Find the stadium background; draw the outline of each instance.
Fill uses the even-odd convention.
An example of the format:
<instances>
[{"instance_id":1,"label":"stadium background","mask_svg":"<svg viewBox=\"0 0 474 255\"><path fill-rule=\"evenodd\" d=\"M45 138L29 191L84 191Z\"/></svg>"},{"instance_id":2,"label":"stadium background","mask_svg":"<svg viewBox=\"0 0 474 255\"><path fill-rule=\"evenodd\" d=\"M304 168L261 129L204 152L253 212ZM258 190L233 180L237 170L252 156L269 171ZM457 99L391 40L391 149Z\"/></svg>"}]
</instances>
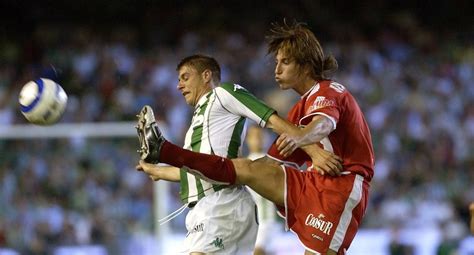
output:
<instances>
[{"instance_id":1,"label":"stadium background","mask_svg":"<svg viewBox=\"0 0 474 255\"><path fill-rule=\"evenodd\" d=\"M474 200L474 29L472 1L333 1L329 3L321 1L93 1L58 2L54 1L16 1L2 0L0 7L0 131L26 124L19 111L17 100L18 91L24 83L40 76L53 78L61 84L69 95L69 103L62 124L130 122L143 104L151 104L171 140L181 144L191 111L176 90L175 66L181 57L199 52L214 55L223 67L223 79L242 84L284 114L296 98L296 93L278 91L272 76L273 61L265 55L264 36L272 21L281 21L284 17L307 22L319 38L326 52L334 54L340 66L335 79L349 88L359 101L371 127L376 155L376 166L368 212L349 254L453 254L472 254L474 241L467 233L468 203ZM184 230L184 215L169 223L170 233L161 240L154 237L157 220L154 215L154 187L149 179L135 171L137 140L133 137L90 138L78 134L60 138L0 138L0 254L103 254L165 254L169 246L178 246ZM298 242L290 235L275 233L274 254L293 254L298 251ZM164 199L169 210L180 208L177 185L171 185Z\"/></svg>"}]
</instances>

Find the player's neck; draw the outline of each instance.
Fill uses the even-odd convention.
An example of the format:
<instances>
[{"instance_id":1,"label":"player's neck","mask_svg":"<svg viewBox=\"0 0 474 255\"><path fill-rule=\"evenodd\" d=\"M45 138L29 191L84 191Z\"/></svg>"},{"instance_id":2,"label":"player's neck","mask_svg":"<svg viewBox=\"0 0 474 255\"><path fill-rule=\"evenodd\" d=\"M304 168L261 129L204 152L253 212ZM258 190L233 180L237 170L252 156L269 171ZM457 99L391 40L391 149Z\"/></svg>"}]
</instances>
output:
<instances>
[{"instance_id":1,"label":"player's neck","mask_svg":"<svg viewBox=\"0 0 474 255\"><path fill-rule=\"evenodd\" d=\"M213 82L212 82L207 85L205 89L204 88L201 94L200 97L201 98L206 95L216 87Z\"/></svg>"},{"instance_id":2,"label":"player's neck","mask_svg":"<svg viewBox=\"0 0 474 255\"><path fill-rule=\"evenodd\" d=\"M317 85L317 81L316 81L312 79L308 79L308 80L303 81L299 84L300 85L295 87L295 91L301 96L302 96L308 92L316 83Z\"/></svg>"},{"instance_id":3,"label":"player's neck","mask_svg":"<svg viewBox=\"0 0 474 255\"><path fill-rule=\"evenodd\" d=\"M196 107L198 105L202 98L208 94L212 89L213 88L209 87L208 88L201 90L199 94L198 95L196 103L192 106Z\"/></svg>"}]
</instances>

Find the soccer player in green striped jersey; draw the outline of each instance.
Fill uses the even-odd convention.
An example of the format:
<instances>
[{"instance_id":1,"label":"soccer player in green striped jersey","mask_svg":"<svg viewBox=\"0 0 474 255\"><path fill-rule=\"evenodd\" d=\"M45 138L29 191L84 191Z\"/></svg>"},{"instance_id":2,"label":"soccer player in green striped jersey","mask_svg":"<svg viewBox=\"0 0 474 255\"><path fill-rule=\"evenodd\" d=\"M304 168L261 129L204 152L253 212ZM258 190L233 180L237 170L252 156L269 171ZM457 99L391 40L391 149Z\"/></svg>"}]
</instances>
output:
<instances>
[{"instance_id":1,"label":"soccer player in green striped jersey","mask_svg":"<svg viewBox=\"0 0 474 255\"><path fill-rule=\"evenodd\" d=\"M216 60L210 57L201 55L193 55L182 60L177 67L179 83L177 87L184 97L187 104L194 107L192 121L185 138L184 148L192 151L215 155L232 159L238 157L244 137L244 128L246 119L252 120L262 127L269 127L280 132L294 127L278 116L273 109L267 106L255 97L240 85L229 83L220 83L220 67ZM258 227L255 204L248 190L242 185L228 185L212 183L188 173L183 169L167 166L160 166L142 161L136 168L148 174L155 180L163 180L180 182L181 186L180 196L183 202L191 209L186 217L186 227L188 232L184 241L183 252L189 254L219 253L224 254L251 254L254 247Z\"/></svg>"},{"instance_id":2,"label":"soccer player in green striped jersey","mask_svg":"<svg viewBox=\"0 0 474 255\"><path fill-rule=\"evenodd\" d=\"M264 128L270 116L276 112L256 98L244 88L236 84L220 82L220 68L216 60L210 57L201 55L193 55L182 60L177 67L179 84L178 89L184 97L187 104L194 107L191 124L185 137L184 148L198 152L218 155L229 158L238 158L244 135L245 122L247 118L253 120ZM248 190L243 186L233 186L213 184L177 168L157 166L156 169L163 170L166 175L158 178L171 181L179 181L181 188L180 194L182 202L192 208L186 217L186 227L188 232L184 242L185 246L183 252L190 254L220 253L231 254L249 254L253 251L258 227L256 216L256 206Z\"/></svg>"}]
</instances>

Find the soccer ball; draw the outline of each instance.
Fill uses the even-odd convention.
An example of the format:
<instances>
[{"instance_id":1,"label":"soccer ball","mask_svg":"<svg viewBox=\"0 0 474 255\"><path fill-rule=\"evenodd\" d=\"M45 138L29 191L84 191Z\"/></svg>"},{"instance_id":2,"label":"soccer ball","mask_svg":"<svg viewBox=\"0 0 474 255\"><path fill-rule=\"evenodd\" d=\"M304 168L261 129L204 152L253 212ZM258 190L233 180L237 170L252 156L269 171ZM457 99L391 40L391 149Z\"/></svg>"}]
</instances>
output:
<instances>
[{"instance_id":1,"label":"soccer ball","mask_svg":"<svg viewBox=\"0 0 474 255\"><path fill-rule=\"evenodd\" d=\"M61 86L50 79L42 78L26 83L22 88L19 95L19 100L21 111L25 118L31 123L38 125L51 125L57 122L62 115L66 107L67 101L67 95Z\"/></svg>"}]
</instances>

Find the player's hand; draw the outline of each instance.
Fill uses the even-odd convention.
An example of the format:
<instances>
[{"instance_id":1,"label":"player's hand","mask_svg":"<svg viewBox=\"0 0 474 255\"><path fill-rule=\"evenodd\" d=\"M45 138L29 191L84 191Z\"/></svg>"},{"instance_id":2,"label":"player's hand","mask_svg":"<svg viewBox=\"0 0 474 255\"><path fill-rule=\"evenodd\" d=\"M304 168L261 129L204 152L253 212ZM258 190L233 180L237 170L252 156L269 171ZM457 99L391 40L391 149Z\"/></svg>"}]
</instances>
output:
<instances>
[{"instance_id":1,"label":"player's hand","mask_svg":"<svg viewBox=\"0 0 474 255\"><path fill-rule=\"evenodd\" d=\"M141 171L147 174L151 180L156 181L160 180L159 176L157 174L157 165L147 163L142 160L140 160L138 165L135 167L137 171Z\"/></svg>"},{"instance_id":2,"label":"player's hand","mask_svg":"<svg viewBox=\"0 0 474 255\"><path fill-rule=\"evenodd\" d=\"M286 133L282 133L278 138L276 142L277 148L281 156L287 157L290 155L299 147L298 138L290 135Z\"/></svg>"},{"instance_id":3,"label":"player's hand","mask_svg":"<svg viewBox=\"0 0 474 255\"><path fill-rule=\"evenodd\" d=\"M343 169L342 160L340 157L333 153L318 147L315 145L310 145L312 146L308 151L308 146L303 147L312 160L312 169L318 171L321 175L340 176Z\"/></svg>"}]
</instances>

